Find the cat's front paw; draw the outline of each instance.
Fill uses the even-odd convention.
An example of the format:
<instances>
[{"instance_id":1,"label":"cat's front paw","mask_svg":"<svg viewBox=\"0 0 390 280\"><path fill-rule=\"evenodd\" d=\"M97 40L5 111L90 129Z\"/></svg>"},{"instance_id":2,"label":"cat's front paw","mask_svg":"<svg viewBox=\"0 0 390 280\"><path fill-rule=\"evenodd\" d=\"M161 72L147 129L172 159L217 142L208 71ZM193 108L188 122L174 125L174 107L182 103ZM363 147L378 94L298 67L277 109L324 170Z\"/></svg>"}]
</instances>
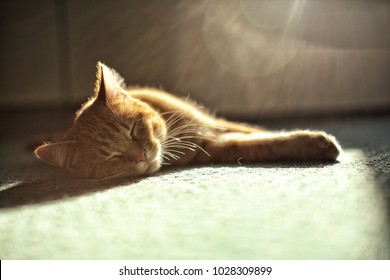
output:
<instances>
[{"instance_id":1,"label":"cat's front paw","mask_svg":"<svg viewBox=\"0 0 390 280\"><path fill-rule=\"evenodd\" d=\"M317 143L318 141L318 146L322 153L321 153L324 159L328 159L333 161L336 160L341 151L341 148L335 137L331 135L329 135L325 133L320 133L316 138Z\"/></svg>"},{"instance_id":2,"label":"cat's front paw","mask_svg":"<svg viewBox=\"0 0 390 280\"><path fill-rule=\"evenodd\" d=\"M323 132L303 132L299 137L302 144L301 147L302 151L302 155L305 159L318 160L322 160L335 161L340 153L341 152L341 148L338 142L334 136L327 134Z\"/></svg>"}]
</instances>

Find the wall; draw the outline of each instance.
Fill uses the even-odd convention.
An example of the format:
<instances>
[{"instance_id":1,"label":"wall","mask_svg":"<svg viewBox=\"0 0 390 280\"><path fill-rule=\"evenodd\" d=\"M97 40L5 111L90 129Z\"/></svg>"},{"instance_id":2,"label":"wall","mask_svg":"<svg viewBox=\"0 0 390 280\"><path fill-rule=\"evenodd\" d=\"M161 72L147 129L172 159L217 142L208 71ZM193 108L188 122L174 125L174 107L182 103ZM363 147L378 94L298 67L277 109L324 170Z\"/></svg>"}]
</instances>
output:
<instances>
[{"instance_id":1,"label":"wall","mask_svg":"<svg viewBox=\"0 0 390 280\"><path fill-rule=\"evenodd\" d=\"M390 82L388 78L390 67L390 36L388 30L390 23L390 3L386 1L307 0L283 1L238 0L188 1L163 0L129 1L52 1L46 0L32 1L11 0L1 2L1 43L0 61L2 66L0 82L0 107L22 107L57 106L63 104L78 104L86 99L93 91L96 61L101 61L116 69L123 76L128 84L160 86L181 96L189 97L225 115L241 117L263 117L385 110L390 109Z\"/></svg>"}]
</instances>

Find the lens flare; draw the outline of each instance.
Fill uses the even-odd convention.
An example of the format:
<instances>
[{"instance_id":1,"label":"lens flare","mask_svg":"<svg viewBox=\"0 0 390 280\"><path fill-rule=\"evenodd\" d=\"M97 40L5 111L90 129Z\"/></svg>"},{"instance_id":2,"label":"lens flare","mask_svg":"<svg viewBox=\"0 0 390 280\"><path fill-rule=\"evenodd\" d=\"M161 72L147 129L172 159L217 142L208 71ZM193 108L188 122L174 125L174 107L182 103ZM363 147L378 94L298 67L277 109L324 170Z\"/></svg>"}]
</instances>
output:
<instances>
[{"instance_id":1,"label":"lens flare","mask_svg":"<svg viewBox=\"0 0 390 280\"><path fill-rule=\"evenodd\" d=\"M252 77L263 76L274 72L282 68L293 59L301 43L292 36L296 31L304 5L305 0L285 1L265 1L243 0L239 1L231 0L219 0L209 2L205 14L203 28L203 33L205 44L210 54L217 63L224 68L238 75Z\"/></svg>"}]
</instances>

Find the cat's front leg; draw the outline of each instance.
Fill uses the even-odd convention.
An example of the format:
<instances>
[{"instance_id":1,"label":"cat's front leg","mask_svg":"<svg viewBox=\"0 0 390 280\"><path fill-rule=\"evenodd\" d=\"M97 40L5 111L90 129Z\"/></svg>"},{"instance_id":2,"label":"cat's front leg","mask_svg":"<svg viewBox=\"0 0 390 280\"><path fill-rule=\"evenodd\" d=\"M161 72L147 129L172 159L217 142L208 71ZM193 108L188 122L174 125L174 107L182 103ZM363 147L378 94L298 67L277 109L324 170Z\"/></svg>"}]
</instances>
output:
<instances>
[{"instance_id":1,"label":"cat's front leg","mask_svg":"<svg viewBox=\"0 0 390 280\"><path fill-rule=\"evenodd\" d=\"M211 162L230 163L239 161L242 162L262 162L288 160L297 161L308 161L312 160L329 161L335 161L341 150L340 146L334 137L323 132L317 131L293 131L291 132L277 132L241 133L224 133L219 136L216 141L206 143L205 148L211 156L208 158L201 154L197 161L202 162Z\"/></svg>"}]
</instances>

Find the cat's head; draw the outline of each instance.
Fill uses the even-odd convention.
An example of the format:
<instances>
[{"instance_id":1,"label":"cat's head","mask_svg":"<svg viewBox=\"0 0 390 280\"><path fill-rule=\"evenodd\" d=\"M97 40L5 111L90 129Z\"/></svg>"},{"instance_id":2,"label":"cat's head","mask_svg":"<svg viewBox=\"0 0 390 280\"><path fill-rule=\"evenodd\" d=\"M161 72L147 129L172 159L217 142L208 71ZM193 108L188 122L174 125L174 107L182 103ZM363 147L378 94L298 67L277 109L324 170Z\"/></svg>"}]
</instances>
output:
<instances>
[{"instance_id":1,"label":"cat's head","mask_svg":"<svg viewBox=\"0 0 390 280\"><path fill-rule=\"evenodd\" d=\"M161 145L166 136L166 129L165 122L157 112L147 104L130 96L125 90L123 80L115 71L98 62L97 82L94 96L77 112L75 122L61 141L44 144L35 150L35 155L39 158L54 166L65 168L80 177L101 179L105 178L129 176L138 176L152 173L158 170L162 162Z\"/></svg>"}]
</instances>

